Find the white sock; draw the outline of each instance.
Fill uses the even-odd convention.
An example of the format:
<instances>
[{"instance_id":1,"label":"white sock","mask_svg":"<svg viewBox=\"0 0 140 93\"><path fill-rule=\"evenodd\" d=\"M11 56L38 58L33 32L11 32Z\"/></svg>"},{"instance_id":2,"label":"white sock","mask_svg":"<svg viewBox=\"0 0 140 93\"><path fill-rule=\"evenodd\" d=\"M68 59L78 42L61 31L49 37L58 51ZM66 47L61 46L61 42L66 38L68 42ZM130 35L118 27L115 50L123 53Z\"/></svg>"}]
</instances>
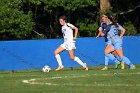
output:
<instances>
[{"instance_id":1,"label":"white sock","mask_svg":"<svg viewBox=\"0 0 140 93\"><path fill-rule=\"evenodd\" d=\"M56 57L56 58L59 66L63 66L62 63L62 62L61 58L59 54L58 54L54 56Z\"/></svg>"},{"instance_id":2,"label":"white sock","mask_svg":"<svg viewBox=\"0 0 140 93\"><path fill-rule=\"evenodd\" d=\"M75 56L74 61L75 61L81 65L81 66L85 67L86 66L79 58Z\"/></svg>"}]
</instances>

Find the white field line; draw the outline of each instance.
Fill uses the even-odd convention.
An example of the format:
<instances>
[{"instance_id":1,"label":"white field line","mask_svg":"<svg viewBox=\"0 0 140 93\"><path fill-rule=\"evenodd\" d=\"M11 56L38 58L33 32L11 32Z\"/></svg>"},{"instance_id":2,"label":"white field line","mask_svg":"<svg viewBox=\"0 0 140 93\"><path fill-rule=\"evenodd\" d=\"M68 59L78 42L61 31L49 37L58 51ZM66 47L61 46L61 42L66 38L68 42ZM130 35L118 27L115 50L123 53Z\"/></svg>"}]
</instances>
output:
<instances>
[{"instance_id":1,"label":"white field line","mask_svg":"<svg viewBox=\"0 0 140 93\"><path fill-rule=\"evenodd\" d=\"M80 77L93 76L104 76L117 75L140 75L140 72L130 73L124 73L120 72L122 73L118 72L114 71L115 72L112 72L104 74L100 74L96 73L92 74L83 74L85 75L77 74L69 74L69 76L63 76L64 79L64 77L71 77L72 75L73 79L75 77ZM35 77L38 77L38 75L29 75L29 76L33 77L31 76ZM28 75L26 75L17 75L22 77L26 76ZM62 78L62 77L51 77L52 78ZM1 75L0 77L2 77ZM51 73L51 72L50 71L50 73ZM49 77L49 78L50 78L50 77Z\"/></svg>"},{"instance_id":2,"label":"white field line","mask_svg":"<svg viewBox=\"0 0 140 93\"><path fill-rule=\"evenodd\" d=\"M117 83L113 84L107 83L108 84L100 83L99 83L96 81L90 84L86 84L74 83L67 83L61 84L57 83L47 82L45 81L52 79L50 80L57 79L61 79L72 78L70 79L75 78L83 78L91 76L107 76L112 75L110 73L108 74L86 74L82 75L76 74L72 74L68 76L61 76L60 78L60 76L43 78L32 79L26 80L22 80L22 83L30 84L43 85L58 86L63 86L61 85L66 86L86 86L84 87L89 86L100 86L103 87L101 86L109 87L114 86L118 87L116 86L120 87L127 86L125 87L135 86L139 86L140 88L140 83L138 84L129 84L129 81L128 84ZM114 75L120 74L121 75L140 75L140 72L135 72L137 73L114 73ZM44 81L41 81L42 80Z\"/></svg>"},{"instance_id":3,"label":"white field line","mask_svg":"<svg viewBox=\"0 0 140 93\"><path fill-rule=\"evenodd\" d=\"M68 83L60 84L45 82L40 82L35 79L32 81L31 79L29 80L24 80L21 82L28 84L40 85L44 85L57 86L79 86L90 87L94 86L105 87L113 87L111 86L118 87L129 87L133 86L140 87L140 84L124 84L118 83L112 84L108 83L108 84L93 82L92 84L86 84L74 83L76 84L72 83Z\"/></svg>"}]
</instances>

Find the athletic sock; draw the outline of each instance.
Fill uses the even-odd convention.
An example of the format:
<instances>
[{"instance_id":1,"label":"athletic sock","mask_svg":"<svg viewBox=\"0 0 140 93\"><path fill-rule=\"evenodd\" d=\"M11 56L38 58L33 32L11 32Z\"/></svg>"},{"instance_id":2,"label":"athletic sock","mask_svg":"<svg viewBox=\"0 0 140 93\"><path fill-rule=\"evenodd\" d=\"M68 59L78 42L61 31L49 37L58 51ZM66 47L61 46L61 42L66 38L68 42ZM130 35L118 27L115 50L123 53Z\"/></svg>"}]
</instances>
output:
<instances>
[{"instance_id":1,"label":"athletic sock","mask_svg":"<svg viewBox=\"0 0 140 93\"><path fill-rule=\"evenodd\" d=\"M79 58L75 56L74 61L75 61L79 64L84 67L86 66Z\"/></svg>"},{"instance_id":2,"label":"athletic sock","mask_svg":"<svg viewBox=\"0 0 140 93\"><path fill-rule=\"evenodd\" d=\"M106 54L105 57L105 66L108 66L109 58L112 62L113 61L116 63L119 61L114 57L115 56L110 53L109 54Z\"/></svg>"},{"instance_id":3,"label":"athletic sock","mask_svg":"<svg viewBox=\"0 0 140 93\"><path fill-rule=\"evenodd\" d=\"M114 57L114 55L110 53L110 54L107 55L111 61L114 61L115 63L119 61Z\"/></svg>"},{"instance_id":4,"label":"athletic sock","mask_svg":"<svg viewBox=\"0 0 140 93\"><path fill-rule=\"evenodd\" d=\"M61 58L59 54L55 55L55 56L59 66L63 66L62 63L62 62Z\"/></svg>"},{"instance_id":5,"label":"athletic sock","mask_svg":"<svg viewBox=\"0 0 140 93\"><path fill-rule=\"evenodd\" d=\"M122 61L120 57L117 55L115 56L118 61L121 62Z\"/></svg>"},{"instance_id":6,"label":"athletic sock","mask_svg":"<svg viewBox=\"0 0 140 93\"><path fill-rule=\"evenodd\" d=\"M122 59L123 62L126 62L124 63L130 66L133 65L129 59L127 57L123 56Z\"/></svg>"},{"instance_id":7,"label":"athletic sock","mask_svg":"<svg viewBox=\"0 0 140 93\"><path fill-rule=\"evenodd\" d=\"M108 55L109 54L105 55L105 65L107 68L109 60L109 59Z\"/></svg>"}]
</instances>

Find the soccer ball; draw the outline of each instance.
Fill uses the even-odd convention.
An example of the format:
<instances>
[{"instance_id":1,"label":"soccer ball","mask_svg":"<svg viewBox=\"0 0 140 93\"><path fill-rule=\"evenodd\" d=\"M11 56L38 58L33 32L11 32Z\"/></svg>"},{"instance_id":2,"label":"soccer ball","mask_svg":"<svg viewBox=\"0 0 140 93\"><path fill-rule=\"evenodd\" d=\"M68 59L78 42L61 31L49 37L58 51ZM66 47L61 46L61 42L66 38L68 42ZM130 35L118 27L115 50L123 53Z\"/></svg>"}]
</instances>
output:
<instances>
[{"instance_id":1,"label":"soccer ball","mask_svg":"<svg viewBox=\"0 0 140 93\"><path fill-rule=\"evenodd\" d=\"M50 72L51 68L47 65L45 65L42 69L43 72Z\"/></svg>"}]
</instances>

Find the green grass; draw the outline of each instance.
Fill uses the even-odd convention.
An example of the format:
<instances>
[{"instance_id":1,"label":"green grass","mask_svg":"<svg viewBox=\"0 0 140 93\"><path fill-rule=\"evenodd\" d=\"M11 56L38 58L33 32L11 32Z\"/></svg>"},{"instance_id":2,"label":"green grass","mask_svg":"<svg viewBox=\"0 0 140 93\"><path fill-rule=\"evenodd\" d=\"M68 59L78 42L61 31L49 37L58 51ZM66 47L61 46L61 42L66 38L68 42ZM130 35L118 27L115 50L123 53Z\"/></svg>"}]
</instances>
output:
<instances>
[{"instance_id":1,"label":"green grass","mask_svg":"<svg viewBox=\"0 0 140 93\"><path fill-rule=\"evenodd\" d=\"M137 65L137 69L133 70L129 70L127 67L125 70L117 69L111 69L107 71L104 71L98 70L102 67L90 67L90 69L89 71L85 71L81 69L83 68L73 68L73 70L69 68L65 69L62 71L57 72L53 70L51 72L47 73L45 73L40 70L29 70L10 72L12 71L0 71L0 93L139 93L140 91L140 65Z\"/></svg>"}]
</instances>

